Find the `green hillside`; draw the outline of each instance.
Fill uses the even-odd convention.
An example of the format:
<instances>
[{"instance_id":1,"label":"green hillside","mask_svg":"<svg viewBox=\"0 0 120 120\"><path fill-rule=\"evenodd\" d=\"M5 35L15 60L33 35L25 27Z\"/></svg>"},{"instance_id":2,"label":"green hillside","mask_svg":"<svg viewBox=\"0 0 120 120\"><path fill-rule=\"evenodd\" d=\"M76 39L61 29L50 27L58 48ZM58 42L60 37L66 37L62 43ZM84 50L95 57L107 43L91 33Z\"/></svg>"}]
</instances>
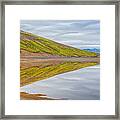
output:
<instances>
[{"instance_id":1,"label":"green hillside","mask_svg":"<svg viewBox=\"0 0 120 120\"><path fill-rule=\"evenodd\" d=\"M45 53L53 55L61 56L76 57L84 56L88 57L89 56L93 56L91 57L97 56L97 54L93 52L89 52L84 50L82 50L69 46L55 42L49 39L48 39L35 35L34 34L22 31L20 33L20 49L23 50L34 53Z\"/></svg>"}]
</instances>

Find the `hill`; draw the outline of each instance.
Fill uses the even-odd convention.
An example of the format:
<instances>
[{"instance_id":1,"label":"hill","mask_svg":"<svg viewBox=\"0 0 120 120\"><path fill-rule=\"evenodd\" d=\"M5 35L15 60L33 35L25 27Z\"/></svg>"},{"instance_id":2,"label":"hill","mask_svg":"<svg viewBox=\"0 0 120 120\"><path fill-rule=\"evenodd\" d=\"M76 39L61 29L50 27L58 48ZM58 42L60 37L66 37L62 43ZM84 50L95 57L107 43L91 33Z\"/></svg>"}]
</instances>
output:
<instances>
[{"instance_id":1,"label":"hill","mask_svg":"<svg viewBox=\"0 0 120 120\"><path fill-rule=\"evenodd\" d=\"M20 45L21 55L25 55L29 54L34 56L36 54L38 56L51 56L68 57L93 57L97 56L97 54L93 52L91 52L84 50L80 50L80 49L65 45L46 38L35 35L34 34L22 31L20 31Z\"/></svg>"}]
</instances>

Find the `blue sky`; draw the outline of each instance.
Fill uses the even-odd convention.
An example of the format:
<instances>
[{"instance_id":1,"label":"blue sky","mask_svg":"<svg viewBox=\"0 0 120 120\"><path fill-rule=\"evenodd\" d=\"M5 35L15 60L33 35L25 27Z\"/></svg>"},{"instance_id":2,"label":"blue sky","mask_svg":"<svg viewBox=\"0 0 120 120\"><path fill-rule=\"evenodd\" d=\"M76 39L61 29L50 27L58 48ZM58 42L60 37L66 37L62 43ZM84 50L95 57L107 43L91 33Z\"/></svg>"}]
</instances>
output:
<instances>
[{"instance_id":1,"label":"blue sky","mask_svg":"<svg viewBox=\"0 0 120 120\"><path fill-rule=\"evenodd\" d=\"M45 37L53 40L57 42L61 43L78 48L82 49L83 48L100 48L100 21L98 20L21 20L20 23L20 29L25 31L29 32Z\"/></svg>"}]
</instances>

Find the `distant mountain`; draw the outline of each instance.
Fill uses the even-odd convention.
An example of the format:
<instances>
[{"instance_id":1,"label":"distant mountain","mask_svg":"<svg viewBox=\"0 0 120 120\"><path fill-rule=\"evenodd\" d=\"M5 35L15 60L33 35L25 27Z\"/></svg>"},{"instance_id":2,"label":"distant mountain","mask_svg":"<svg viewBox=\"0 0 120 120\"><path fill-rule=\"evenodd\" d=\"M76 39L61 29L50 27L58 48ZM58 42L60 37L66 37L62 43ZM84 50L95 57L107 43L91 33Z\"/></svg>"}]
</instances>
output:
<instances>
[{"instance_id":1,"label":"distant mountain","mask_svg":"<svg viewBox=\"0 0 120 120\"><path fill-rule=\"evenodd\" d=\"M46 38L35 35L34 34L22 31L20 33L20 46L21 54L23 55L27 54L34 55L36 54L38 56L57 56L61 57L59 56L65 57L63 56L70 57L94 57L98 55L94 52L96 51L83 50L80 50L80 49L65 45Z\"/></svg>"},{"instance_id":2,"label":"distant mountain","mask_svg":"<svg viewBox=\"0 0 120 120\"><path fill-rule=\"evenodd\" d=\"M100 49L94 48L85 48L87 49L82 49L90 52L100 53Z\"/></svg>"}]
</instances>

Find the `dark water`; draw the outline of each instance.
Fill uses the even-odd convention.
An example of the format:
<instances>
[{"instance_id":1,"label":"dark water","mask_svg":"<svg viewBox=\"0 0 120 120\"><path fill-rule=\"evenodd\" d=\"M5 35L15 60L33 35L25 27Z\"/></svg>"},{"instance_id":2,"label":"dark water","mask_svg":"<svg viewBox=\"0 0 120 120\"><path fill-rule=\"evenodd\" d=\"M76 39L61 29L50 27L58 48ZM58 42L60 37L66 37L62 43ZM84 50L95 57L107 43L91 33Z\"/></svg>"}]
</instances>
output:
<instances>
[{"instance_id":1,"label":"dark water","mask_svg":"<svg viewBox=\"0 0 120 120\"><path fill-rule=\"evenodd\" d=\"M21 87L21 91L23 92L32 93L41 93L45 94L49 97L56 98L72 100L99 100L100 98L100 66L98 65L94 66L84 68L70 72L61 74L44 80L38 81L32 84Z\"/></svg>"}]
</instances>

